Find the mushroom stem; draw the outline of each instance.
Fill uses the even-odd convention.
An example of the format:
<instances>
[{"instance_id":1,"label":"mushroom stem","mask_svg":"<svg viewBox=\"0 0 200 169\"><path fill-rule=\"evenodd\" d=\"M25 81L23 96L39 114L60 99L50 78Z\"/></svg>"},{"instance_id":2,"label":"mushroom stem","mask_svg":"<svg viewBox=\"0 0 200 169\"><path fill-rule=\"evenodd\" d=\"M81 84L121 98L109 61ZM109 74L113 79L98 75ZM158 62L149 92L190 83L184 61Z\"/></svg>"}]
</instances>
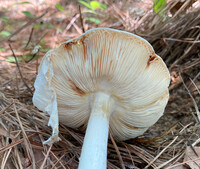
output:
<instances>
[{"instance_id":1,"label":"mushroom stem","mask_svg":"<svg viewBox=\"0 0 200 169\"><path fill-rule=\"evenodd\" d=\"M95 95L94 101L92 103L92 107L90 116L85 136L81 154L80 161L78 169L106 169L107 163L107 145L108 139L109 125L109 121L110 115L112 112L113 104L114 102L112 98L108 94L100 92L99 92L95 94Z\"/></svg>"}]
</instances>

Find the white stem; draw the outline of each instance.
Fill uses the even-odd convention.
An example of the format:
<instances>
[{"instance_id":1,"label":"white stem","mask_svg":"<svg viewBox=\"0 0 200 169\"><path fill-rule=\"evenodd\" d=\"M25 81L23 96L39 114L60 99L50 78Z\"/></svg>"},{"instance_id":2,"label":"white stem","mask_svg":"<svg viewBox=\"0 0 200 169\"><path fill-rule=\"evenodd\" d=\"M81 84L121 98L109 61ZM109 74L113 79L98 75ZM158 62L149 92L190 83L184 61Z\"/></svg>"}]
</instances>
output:
<instances>
[{"instance_id":1,"label":"white stem","mask_svg":"<svg viewBox=\"0 0 200 169\"><path fill-rule=\"evenodd\" d=\"M113 100L111 99L110 95L101 92L97 93L96 93L94 101L92 107L92 109L87 128L85 136L81 154L80 161L78 169L106 169L107 163L107 144L108 140L109 124L109 118L112 111L113 104Z\"/></svg>"}]
</instances>

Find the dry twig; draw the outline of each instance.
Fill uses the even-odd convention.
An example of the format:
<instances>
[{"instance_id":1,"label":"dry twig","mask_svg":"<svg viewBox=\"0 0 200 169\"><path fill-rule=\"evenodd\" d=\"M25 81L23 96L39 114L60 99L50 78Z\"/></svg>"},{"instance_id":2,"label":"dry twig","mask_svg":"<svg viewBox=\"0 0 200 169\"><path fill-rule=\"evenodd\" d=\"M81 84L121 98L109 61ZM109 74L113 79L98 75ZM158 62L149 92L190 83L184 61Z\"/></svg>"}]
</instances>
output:
<instances>
[{"instance_id":1,"label":"dry twig","mask_svg":"<svg viewBox=\"0 0 200 169\"><path fill-rule=\"evenodd\" d=\"M20 74L20 76L24 84L27 88L28 90L31 94L32 96L33 94L33 92L32 91L26 82L24 78L20 69L20 67L18 63L17 58L13 50L11 45L9 43L9 46L13 54L13 56L15 59L16 64L19 72Z\"/></svg>"},{"instance_id":2,"label":"dry twig","mask_svg":"<svg viewBox=\"0 0 200 169\"><path fill-rule=\"evenodd\" d=\"M80 4L78 7L79 7L80 20L81 24L82 32L85 33L84 25L83 24L83 20L81 10Z\"/></svg>"}]
</instances>

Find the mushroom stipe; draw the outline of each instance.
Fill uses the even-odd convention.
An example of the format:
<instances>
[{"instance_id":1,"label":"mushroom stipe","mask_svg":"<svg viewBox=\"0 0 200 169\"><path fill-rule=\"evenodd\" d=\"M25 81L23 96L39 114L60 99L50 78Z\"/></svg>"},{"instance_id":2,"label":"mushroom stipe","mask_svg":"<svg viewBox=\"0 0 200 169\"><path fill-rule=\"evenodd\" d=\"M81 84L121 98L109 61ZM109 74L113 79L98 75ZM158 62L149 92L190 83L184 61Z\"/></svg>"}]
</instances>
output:
<instances>
[{"instance_id":1,"label":"mushroom stipe","mask_svg":"<svg viewBox=\"0 0 200 169\"><path fill-rule=\"evenodd\" d=\"M88 31L76 39L65 42L55 49L49 51L43 58L40 64L39 73L34 84L35 88L35 92L33 98L33 102L36 107L41 110L48 113L50 117L48 125L53 129L52 135L48 140L43 143L50 144L60 140L58 135L59 131L58 127L59 121L72 128L77 128L87 123L86 132L80 158L79 169L106 169L107 157L107 149L108 133L111 132L112 136L117 140L125 140L137 137L142 134L161 117L168 101L169 95L168 89L170 81L170 77L168 69L163 61L154 51L151 45L144 39L136 35L127 32L106 28L96 28Z\"/></svg>"}]
</instances>

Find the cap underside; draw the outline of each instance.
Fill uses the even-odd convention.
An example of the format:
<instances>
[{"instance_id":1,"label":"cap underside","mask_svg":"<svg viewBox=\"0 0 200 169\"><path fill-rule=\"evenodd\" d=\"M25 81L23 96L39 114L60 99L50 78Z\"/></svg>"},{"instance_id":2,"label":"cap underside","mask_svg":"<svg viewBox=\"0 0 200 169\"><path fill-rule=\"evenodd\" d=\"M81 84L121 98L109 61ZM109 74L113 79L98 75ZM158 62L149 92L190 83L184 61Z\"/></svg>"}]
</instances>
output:
<instances>
[{"instance_id":1,"label":"cap underside","mask_svg":"<svg viewBox=\"0 0 200 169\"><path fill-rule=\"evenodd\" d=\"M163 113L169 97L168 88L170 80L168 70L165 64L160 57L156 55L150 44L145 40L133 34L106 28L98 28L87 32L78 38L64 43L59 47L47 53L45 57L49 59L52 65L53 75L50 84L51 88L55 91L57 101L59 117L60 121L69 126L75 128L79 127L87 123L91 109L90 104L91 98L95 93L100 91L110 94L115 101L115 105L110 120L110 130L116 139L123 140L135 137L142 134L146 129L157 121ZM43 106L39 99L35 99L35 104L38 108ZM43 59L41 65L46 64L46 59Z\"/></svg>"}]
</instances>

